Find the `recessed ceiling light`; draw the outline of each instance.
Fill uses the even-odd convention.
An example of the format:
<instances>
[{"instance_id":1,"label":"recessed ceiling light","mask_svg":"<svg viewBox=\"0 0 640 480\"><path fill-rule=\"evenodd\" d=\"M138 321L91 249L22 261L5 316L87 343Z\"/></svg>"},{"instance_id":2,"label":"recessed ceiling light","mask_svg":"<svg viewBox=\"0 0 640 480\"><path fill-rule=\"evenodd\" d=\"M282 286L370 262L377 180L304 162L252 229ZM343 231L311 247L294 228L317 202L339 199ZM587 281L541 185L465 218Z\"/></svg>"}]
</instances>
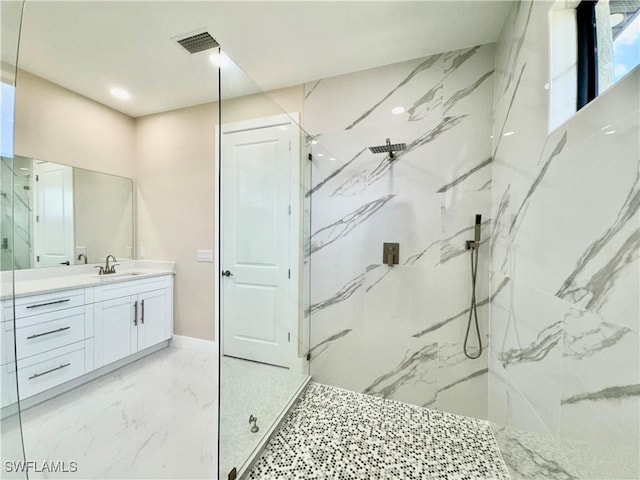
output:
<instances>
[{"instance_id":1,"label":"recessed ceiling light","mask_svg":"<svg viewBox=\"0 0 640 480\"><path fill-rule=\"evenodd\" d=\"M392 109L392 114L398 115L403 113L405 112L405 108L402 106L397 106Z\"/></svg>"},{"instance_id":2,"label":"recessed ceiling light","mask_svg":"<svg viewBox=\"0 0 640 480\"><path fill-rule=\"evenodd\" d=\"M123 89L121 88L115 87L110 89L110 93L115 97L124 100L130 99L131 97L130 93Z\"/></svg>"},{"instance_id":3,"label":"recessed ceiling light","mask_svg":"<svg viewBox=\"0 0 640 480\"><path fill-rule=\"evenodd\" d=\"M615 13L610 15L610 23L611 27L614 27L618 25L623 21L625 17L624 14L620 13Z\"/></svg>"},{"instance_id":4,"label":"recessed ceiling light","mask_svg":"<svg viewBox=\"0 0 640 480\"><path fill-rule=\"evenodd\" d=\"M330 161L334 161L337 159L334 157L329 158Z\"/></svg>"},{"instance_id":5,"label":"recessed ceiling light","mask_svg":"<svg viewBox=\"0 0 640 480\"><path fill-rule=\"evenodd\" d=\"M606 131L605 134L606 135L610 135L616 133L616 130L608 130L610 131Z\"/></svg>"},{"instance_id":6,"label":"recessed ceiling light","mask_svg":"<svg viewBox=\"0 0 640 480\"><path fill-rule=\"evenodd\" d=\"M312 145L316 145L318 142L316 140L312 140L311 143Z\"/></svg>"},{"instance_id":7,"label":"recessed ceiling light","mask_svg":"<svg viewBox=\"0 0 640 480\"><path fill-rule=\"evenodd\" d=\"M324 157L324 154L322 153L317 154L318 157Z\"/></svg>"},{"instance_id":8,"label":"recessed ceiling light","mask_svg":"<svg viewBox=\"0 0 640 480\"><path fill-rule=\"evenodd\" d=\"M19 170L24 171L29 171L29 168L24 167L20 167Z\"/></svg>"},{"instance_id":9,"label":"recessed ceiling light","mask_svg":"<svg viewBox=\"0 0 640 480\"><path fill-rule=\"evenodd\" d=\"M513 135L516 132L512 131L511 131L504 133L503 137L504 135L505 137Z\"/></svg>"}]
</instances>

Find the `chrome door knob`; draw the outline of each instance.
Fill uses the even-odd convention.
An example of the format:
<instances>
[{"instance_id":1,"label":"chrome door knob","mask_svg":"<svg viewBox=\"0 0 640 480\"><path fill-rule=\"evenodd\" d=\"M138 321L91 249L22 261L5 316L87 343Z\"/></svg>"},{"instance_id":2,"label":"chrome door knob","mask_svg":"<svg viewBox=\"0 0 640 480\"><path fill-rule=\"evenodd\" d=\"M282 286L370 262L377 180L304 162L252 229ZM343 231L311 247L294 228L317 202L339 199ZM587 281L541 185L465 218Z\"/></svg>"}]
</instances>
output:
<instances>
[{"instance_id":1,"label":"chrome door knob","mask_svg":"<svg viewBox=\"0 0 640 480\"><path fill-rule=\"evenodd\" d=\"M233 274L228 270L224 270L226 271L222 271L221 275L226 277L233 276Z\"/></svg>"}]
</instances>

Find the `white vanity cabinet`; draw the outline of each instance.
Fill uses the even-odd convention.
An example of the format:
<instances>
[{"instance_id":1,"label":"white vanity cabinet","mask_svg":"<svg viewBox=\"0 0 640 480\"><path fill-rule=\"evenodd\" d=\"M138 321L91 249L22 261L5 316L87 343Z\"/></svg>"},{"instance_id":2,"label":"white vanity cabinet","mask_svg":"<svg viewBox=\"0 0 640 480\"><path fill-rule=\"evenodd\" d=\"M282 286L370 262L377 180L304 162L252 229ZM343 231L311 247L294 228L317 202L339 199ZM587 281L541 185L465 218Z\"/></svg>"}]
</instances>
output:
<instances>
[{"instance_id":1,"label":"white vanity cabinet","mask_svg":"<svg viewBox=\"0 0 640 480\"><path fill-rule=\"evenodd\" d=\"M135 297L128 296L104 301L95 304L94 311L96 328L95 351L95 366L98 368L126 357L136 352L136 327L134 323L134 309Z\"/></svg>"},{"instance_id":2,"label":"white vanity cabinet","mask_svg":"<svg viewBox=\"0 0 640 480\"><path fill-rule=\"evenodd\" d=\"M13 322L9 321L2 321L0 325L0 370L1 390L0 403L2 407L17 402L16 367L14 359L14 347Z\"/></svg>"},{"instance_id":3,"label":"white vanity cabinet","mask_svg":"<svg viewBox=\"0 0 640 480\"><path fill-rule=\"evenodd\" d=\"M95 362L96 368L104 366L172 338L173 280L171 276L166 276L142 280L137 280L95 287Z\"/></svg>"},{"instance_id":4,"label":"white vanity cabinet","mask_svg":"<svg viewBox=\"0 0 640 480\"><path fill-rule=\"evenodd\" d=\"M172 308L172 289L168 288L148 292L138 295L138 302L139 318L137 324L137 351L143 350L170 338L172 333L172 321L168 313Z\"/></svg>"},{"instance_id":5,"label":"white vanity cabinet","mask_svg":"<svg viewBox=\"0 0 640 480\"><path fill-rule=\"evenodd\" d=\"M78 377L93 370L93 305L87 304L85 288L59 292L18 298L15 302L15 310L11 301L5 301L2 306L3 364L2 374L7 378L2 380L8 388L9 396L3 395L2 405L15 402L11 392L15 392L15 385L10 385L5 382L14 382L17 374L20 398L27 398ZM17 362L13 362L14 314L15 311L15 351Z\"/></svg>"},{"instance_id":6,"label":"white vanity cabinet","mask_svg":"<svg viewBox=\"0 0 640 480\"><path fill-rule=\"evenodd\" d=\"M31 295L17 298L14 306L11 300L2 301L0 354L2 385L2 408L16 402L15 380L17 376L21 400L43 393L44 398L51 392L44 392L67 383L50 394L59 394L61 388L67 389L138 358L135 354L148 349L152 351L166 345L173 332L173 275L166 274L159 276L119 279L105 278L104 284L82 288L76 288L53 293ZM17 354L17 369L14 360L14 311L15 315L15 350ZM102 367L104 371L91 373Z\"/></svg>"}]
</instances>

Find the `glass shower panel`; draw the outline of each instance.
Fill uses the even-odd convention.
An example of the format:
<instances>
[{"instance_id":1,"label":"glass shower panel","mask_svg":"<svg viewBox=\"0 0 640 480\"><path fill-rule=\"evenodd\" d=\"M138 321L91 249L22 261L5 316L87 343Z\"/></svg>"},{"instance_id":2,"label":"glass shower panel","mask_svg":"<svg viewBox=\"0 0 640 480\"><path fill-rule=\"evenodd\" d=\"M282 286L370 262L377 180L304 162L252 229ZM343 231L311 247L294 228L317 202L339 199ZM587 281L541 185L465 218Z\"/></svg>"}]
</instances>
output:
<instances>
[{"instance_id":1,"label":"glass shower panel","mask_svg":"<svg viewBox=\"0 0 640 480\"><path fill-rule=\"evenodd\" d=\"M306 193L310 184L310 142L299 124L303 98L302 87L296 87L265 93L222 51L219 55L220 75L220 110L219 147L220 189L219 234L220 242L220 438L220 478L227 479L234 470L239 476L244 473L296 398L309 380L308 345L309 328L307 314L309 284L307 254L311 205Z\"/></svg>"},{"instance_id":2,"label":"glass shower panel","mask_svg":"<svg viewBox=\"0 0 640 480\"><path fill-rule=\"evenodd\" d=\"M19 234L15 221L15 212L20 210L20 179L16 175L19 167L16 162L13 149L14 127L15 84L19 34L21 26L23 2L1 2L0 7L1 56L0 69L0 108L1 112L0 127L0 261L1 268L0 291L1 300L0 351L0 396L1 400L0 419L0 459L2 463L0 478L28 478L24 463L24 457L16 368L14 314L14 290L13 279L15 239Z\"/></svg>"},{"instance_id":3,"label":"glass shower panel","mask_svg":"<svg viewBox=\"0 0 640 480\"><path fill-rule=\"evenodd\" d=\"M8 232L7 245L11 252L3 253L3 299L11 296L12 275L19 307L17 354L21 397L20 416L3 418L3 459L26 458L35 476L46 478L216 478L216 436L217 356L213 340L213 309L212 264L195 264L195 255L179 256L186 250L183 240L196 237L175 227L180 222L210 226L207 236L198 237L198 247L211 247L213 240L213 200L198 199L206 210L187 210L183 186L188 184L205 196L214 189L214 151L212 139L218 119L217 72L206 51L189 56L171 41L177 25L201 21L193 12L208 13L207 5L191 3L186 13L184 2L26 2L17 83L17 153L34 159L5 158L2 164L2 189L13 186L2 199L1 236ZM52 258L53 267L21 269L31 234L17 215L30 207L26 181L30 159L41 174L36 188L32 182L36 208L51 204L45 230L42 214L32 225L37 240L56 238L58 246L71 247L70 262ZM116 79L132 93L130 101L115 102L99 95L110 92ZM148 29L134 27L121 29L123 19L143 19L162 39L149 47ZM146 232L142 258L128 259L136 252L129 231ZM72 47L86 43L89 30L100 52L99 65L90 65L96 52ZM135 53L144 47L156 49L138 62L112 43L116 40ZM183 77L179 82L154 73L136 85L136 80L153 70L149 56L160 72L170 71ZM6 349L13 325L3 317L2 354L14 352ZM106 269L105 252L117 256L115 275L98 275ZM15 361L10 363L14 377L5 389L5 367L3 355L3 397L15 392ZM58 74L50 66L62 64L79 69ZM186 304L197 304L197 321L184 311ZM113 218L112 239L101 233L108 220ZM196 83L201 89L196 98L184 94ZM41 54L43 46L53 46L51 58ZM15 7L18 2L2 2L2 7ZM27 296L43 298L27 305ZM91 79L91 74L100 75L104 83ZM130 228L135 207L135 228ZM42 172L51 173L47 183Z\"/></svg>"}]
</instances>

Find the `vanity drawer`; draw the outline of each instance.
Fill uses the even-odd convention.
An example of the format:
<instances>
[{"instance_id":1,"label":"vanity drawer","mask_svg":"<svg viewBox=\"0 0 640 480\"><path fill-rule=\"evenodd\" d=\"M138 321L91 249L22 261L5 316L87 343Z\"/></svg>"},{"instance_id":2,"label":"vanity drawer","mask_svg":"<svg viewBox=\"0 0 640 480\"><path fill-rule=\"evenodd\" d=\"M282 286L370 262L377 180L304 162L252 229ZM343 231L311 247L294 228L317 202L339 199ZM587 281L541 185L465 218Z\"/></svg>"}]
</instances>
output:
<instances>
[{"instance_id":1,"label":"vanity drawer","mask_svg":"<svg viewBox=\"0 0 640 480\"><path fill-rule=\"evenodd\" d=\"M85 296L84 289L77 289L47 294L17 298L15 302L15 314L16 318L20 318L71 308L85 304ZM10 320L13 318L11 304L9 301L4 304L3 320Z\"/></svg>"},{"instance_id":2,"label":"vanity drawer","mask_svg":"<svg viewBox=\"0 0 640 480\"><path fill-rule=\"evenodd\" d=\"M128 296L137 295L141 293L168 288L172 286L172 275L161 276L138 280L130 280L98 286L94 287L95 302L120 298Z\"/></svg>"},{"instance_id":3,"label":"vanity drawer","mask_svg":"<svg viewBox=\"0 0 640 480\"><path fill-rule=\"evenodd\" d=\"M93 334L89 324L91 323L90 307L81 306L56 312L30 317L29 320L39 320L37 323L22 327L18 319L16 334L17 356L19 360L67 345L78 342Z\"/></svg>"},{"instance_id":4,"label":"vanity drawer","mask_svg":"<svg viewBox=\"0 0 640 480\"><path fill-rule=\"evenodd\" d=\"M78 343L40 354L18 362L18 381L20 398L27 398L80 376L84 374L87 370L85 363L85 342Z\"/></svg>"}]
</instances>

